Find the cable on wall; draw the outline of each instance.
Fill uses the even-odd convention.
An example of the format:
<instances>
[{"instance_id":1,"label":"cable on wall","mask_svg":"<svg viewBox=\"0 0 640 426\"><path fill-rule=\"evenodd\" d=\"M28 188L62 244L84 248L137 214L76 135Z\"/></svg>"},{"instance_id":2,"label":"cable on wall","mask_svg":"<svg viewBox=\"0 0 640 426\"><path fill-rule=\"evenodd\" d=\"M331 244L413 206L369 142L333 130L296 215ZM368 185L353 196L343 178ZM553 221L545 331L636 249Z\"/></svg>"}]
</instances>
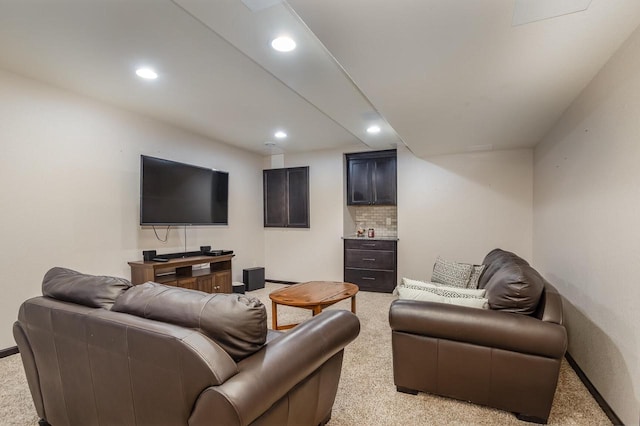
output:
<instances>
[{"instance_id":1,"label":"cable on wall","mask_svg":"<svg viewBox=\"0 0 640 426\"><path fill-rule=\"evenodd\" d=\"M155 235L158 240L162 242L167 242L168 238L168 233L171 226L167 226L165 238L163 239L162 239L159 237L156 229L155 226L152 226Z\"/></svg>"}]
</instances>

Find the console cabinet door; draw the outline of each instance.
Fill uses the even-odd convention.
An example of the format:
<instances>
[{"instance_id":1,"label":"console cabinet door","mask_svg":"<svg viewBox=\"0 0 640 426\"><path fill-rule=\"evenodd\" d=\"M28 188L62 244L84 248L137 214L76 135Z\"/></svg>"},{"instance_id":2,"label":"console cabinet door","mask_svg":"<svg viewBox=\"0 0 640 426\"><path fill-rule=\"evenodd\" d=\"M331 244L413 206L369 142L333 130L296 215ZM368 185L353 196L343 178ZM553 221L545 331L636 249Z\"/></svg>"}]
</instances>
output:
<instances>
[{"instance_id":1,"label":"console cabinet door","mask_svg":"<svg viewBox=\"0 0 640 426\"><path fill-rule=\"evenodd\" d=\"M229 271L222 271L216 272L213 276L213 280L212 293L232 293L232 289L231 272Z\"/></svg>"},{"instance_id":2,"label":"console cabinet door","mask_svg":"<svg viewBox=\"0 0 640 426\"><path fill-rule=\"evenodd\" d=\"M211 275L209 275L207 276L198 277L196 281L197 284L195 289L201 291L209 293L215 292L213 290L213 279Z\"/></svg>"},{"instance_id":3,"label":"console cabinet door","mask_svg":"<svg viewBox=\"0 0 640 426\"><path fill-rule=\"evenodd\" d=\"M196 278L190 277L181 278L183 277L177 279L177 286L183 288L195 290L197 287Z\"/></svg>"}]
</instances>

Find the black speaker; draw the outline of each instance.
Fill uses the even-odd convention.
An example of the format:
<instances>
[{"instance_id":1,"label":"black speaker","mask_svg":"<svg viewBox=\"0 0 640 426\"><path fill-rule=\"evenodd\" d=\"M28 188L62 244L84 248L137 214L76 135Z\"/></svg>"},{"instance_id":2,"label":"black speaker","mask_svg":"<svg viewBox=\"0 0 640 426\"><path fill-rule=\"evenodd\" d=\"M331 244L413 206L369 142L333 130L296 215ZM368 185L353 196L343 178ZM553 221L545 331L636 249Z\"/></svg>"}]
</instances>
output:
<instances>
[{"instance_id":1,"label":"black speaker","mask_svg":"<svg viewBox=\"0 0 640 426\"><path fill-rule=\"evenodd\" d=\"M150 261L154 258L155 258L157 254L156 250L147 250L142 252L144 261Z\"/></svg>"},{"instance_id":2,"label":"black speaker","mask_svg":"<svg viewBox=\"0 0 640 426\"><path fill-rule=\"evenodd\" d=\"M265 267L254 267L254 268L243 269L243 281L246 287L246 291L252 291L257 289L264 288L265 284Z\"/></svg>"},{"instance_id":3,"label":"black speaker","mask_svg":"<svg viewBox=\"0 0 640 426\"><path fill-rule=\"evenodd\" d=\"M200 250L202 253L206 253L210 251L211 251L211 246L200 246Z\"/></svg>"}]
</instances>

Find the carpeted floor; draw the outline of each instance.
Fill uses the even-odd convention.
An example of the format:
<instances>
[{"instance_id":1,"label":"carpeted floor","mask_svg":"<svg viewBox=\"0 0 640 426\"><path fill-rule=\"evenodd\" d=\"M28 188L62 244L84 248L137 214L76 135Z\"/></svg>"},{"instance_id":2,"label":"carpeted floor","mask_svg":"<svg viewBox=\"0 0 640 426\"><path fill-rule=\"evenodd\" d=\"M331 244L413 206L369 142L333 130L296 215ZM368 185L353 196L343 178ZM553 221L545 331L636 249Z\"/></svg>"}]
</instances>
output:
<instances>
[{"instance_id":1,"label":"carpeted floor","mask_svg":"<svg viewBox=\"0 0 640 426\"><path fill-rule=\"evenodd\" d=\"M330 426L349 425L479 425L527 425L528 423L518 421L513 414L464 402L422 393L414 396L396 392L393 382L391 350L391 334L388 322L388 307L395 297L389 294L362 292L357 294L357 310L361 323L361 332L358 338L346 348L340 384L333 410ZM549 425L607 425L612 424L566 362L563 362L558 387L549 421ZM0 425L35 425L37 420L18 354L0 360ZM312 316L309 310L279 306L279 323L298 322ZM267 283L265 288L248 294L260 298L267 307L269 328L271 324L271 305L268 294L283 285ZM349 301L345 300L328 309L350 309Z\"/></svg>"}]
</instances>

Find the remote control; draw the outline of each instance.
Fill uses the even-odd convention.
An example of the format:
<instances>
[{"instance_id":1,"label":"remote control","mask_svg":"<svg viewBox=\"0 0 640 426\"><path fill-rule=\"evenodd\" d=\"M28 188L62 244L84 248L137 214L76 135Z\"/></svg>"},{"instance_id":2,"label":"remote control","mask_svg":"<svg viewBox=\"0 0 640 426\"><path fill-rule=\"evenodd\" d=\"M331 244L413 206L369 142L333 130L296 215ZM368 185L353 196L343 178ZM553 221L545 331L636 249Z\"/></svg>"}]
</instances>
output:
<instances>
[{"instance_id":1,"label":"remote control","mask_svg":"<svg viewBox=\"0 0 640 426\"><path fill-rule=\"evenodd\" d=\"M157 258L153 258L152 260L158 262L168 262L169 260L170 259L155 257Z\"/></svg>"}]
</instances>

